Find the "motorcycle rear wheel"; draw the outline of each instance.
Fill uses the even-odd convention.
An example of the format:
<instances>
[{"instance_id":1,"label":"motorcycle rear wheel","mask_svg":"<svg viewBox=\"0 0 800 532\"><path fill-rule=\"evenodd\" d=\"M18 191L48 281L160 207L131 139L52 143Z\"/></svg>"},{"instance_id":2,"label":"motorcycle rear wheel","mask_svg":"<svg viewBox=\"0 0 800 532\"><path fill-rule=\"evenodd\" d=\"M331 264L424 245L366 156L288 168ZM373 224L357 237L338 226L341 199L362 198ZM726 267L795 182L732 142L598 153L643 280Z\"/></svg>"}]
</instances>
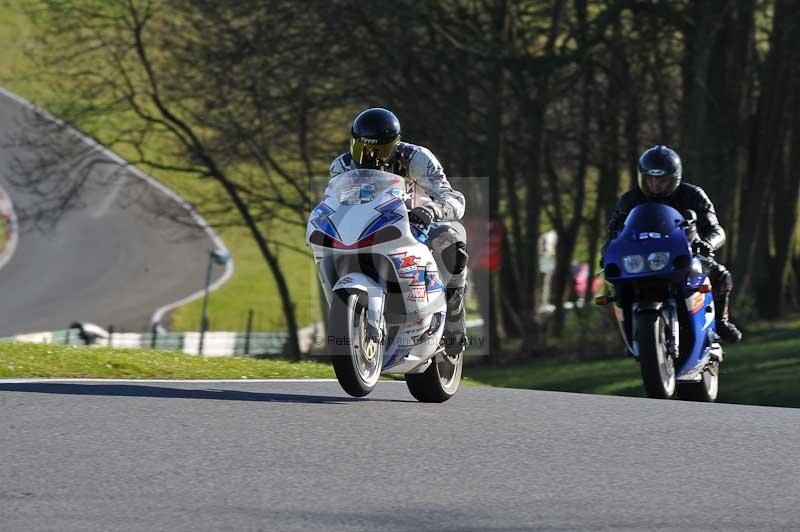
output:
<instances>
[{"instance_id":1,"label":"motorcycle rear wheel","mask_svg":"<svg viewBox=\"0 0 800 532\"><path fill-rule=\"evenodd\" d=\"M678 397L683 400L702 402L715 402L718 396L719 382L719 375L718 364L705 369L699 382L687 383L679 383L677 391Z\"/></svg>"},{"instance_id":2,"label":"motorcycle rear wheel","mask_svg":"<svg viewBox=\"0 0 800 532\"><path fill-rule=\"evenodd\" d=\"M667 353L666 344L666 324L661 312L656 310L649 310L638 313L638 326L639 358L644 386L648 397L660 399L673 399L676 395L676 379L675 360Z\"/></svg>"},{"instance_id":3,"label":"motorcycle rear wheel","mask_svg":"<svg viewBox=\"0 0 800 532\"><path fill-rule=\"evenodd\" d=\"M345 392L354 397L364 397L372 391L379 380L382 367L384 347L381 342L369 339L367 335L367 317L366 296L362 293L337 292L334 296L330 311L328 323L328 335L332 337L330 352L335 373L338 381Z\"/></svg>"},{"instance_id":4,"label":"motorcycle rear wheel","mask_svg":"<svg viewBox=\"0 0 800 532\"><path fill-rule=\"evenodd\" d=\"M451 398L459 388L463 367L463 353L450 357L441 352L435 355L428 368L422 374L406 374L405 378L407 386L411 395L421 402L434 403L441 403Z\"/></svg>"}]
</instances>

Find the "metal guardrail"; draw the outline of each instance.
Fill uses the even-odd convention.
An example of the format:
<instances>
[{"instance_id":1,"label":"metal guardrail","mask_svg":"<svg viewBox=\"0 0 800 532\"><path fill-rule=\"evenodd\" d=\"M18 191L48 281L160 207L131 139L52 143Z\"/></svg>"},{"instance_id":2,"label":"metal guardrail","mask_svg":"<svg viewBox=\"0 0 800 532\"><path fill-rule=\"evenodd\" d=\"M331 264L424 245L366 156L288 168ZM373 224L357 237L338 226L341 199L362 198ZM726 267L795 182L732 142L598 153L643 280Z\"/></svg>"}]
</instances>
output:
<instances>
[{"instance_id":1,"label":"metal guardrail","mask_svg":"<svg viewBox=\"0 0 800 532\"><path fill-rule=\"evenodd\" d=\"M199 354L199 332L134 333L126 332L109 332L107 336L94 338L88 343L80 337L79 329L70 329L57 331L33 333L0 338L1 342L22 342L70 345L84 345L119 348L152 348L162 350L174 350L193 355ZM244 333L232 332L205 332L202 352L203 356L220 356L239 355L254 356L283 354L288 335L287 333L261 332Z\"/></svg>"},{"instance_id":2,"label":"metal guardrail","mask_svg":"<svg viewBox=\"0 0 800 532\"><path fill-rule=\"evenodd\" d=\"M98 328L98 336L92 337L88 342L80 329L75 328L55 331L30 333L0 338L0 342L15 342L72 345L86 345L100 347L125 348L147 348L178 351L192 355L200 354L200 332L151 332L143 333L106 331ZM284 354L289 333L281 332L206 332L204 336L202 356L228 356L233 355L256 356L274 356ZM305 350L310 349L313 335L322 333L322 324L318 323L299 330L301 349ZM467 320L466 325L469 330L482 326L483 320L479 318Z\"/></svg>"}]
</instances>

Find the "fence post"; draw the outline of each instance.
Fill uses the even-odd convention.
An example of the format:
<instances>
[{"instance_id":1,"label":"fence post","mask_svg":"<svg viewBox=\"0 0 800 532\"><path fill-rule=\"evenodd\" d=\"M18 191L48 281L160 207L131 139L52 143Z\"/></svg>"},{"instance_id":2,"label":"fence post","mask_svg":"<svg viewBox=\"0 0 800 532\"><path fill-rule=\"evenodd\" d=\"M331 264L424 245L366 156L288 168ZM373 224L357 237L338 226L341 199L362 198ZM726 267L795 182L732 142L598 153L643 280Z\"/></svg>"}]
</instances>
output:
<instances>
[{"instance_id":1,"label":"fence post","mask_svg":"<svg viewBox=\"0 0 800 532\"><path fill-rule=\"evenodd\" d=\"M70 338L71 328L69 328L66 330L65 339L65 345L69 345Z\"/></svg>"},{"instance_id":2,"label":"fence post","mask_svg":"<svg viewBox=\"0 0 800 532\"><path fill-rule=\"evenodd\" d=\"M158 324L157 323L153 323L152 328L151 345L151 349L156 349L157 341L158 328Z\"/></svg>"},{"instance_id":3,"label":"fence post","mask_svg":"<svg viewBox=\"0 0 800 532\"><path fill-rule=\"evenodd\" d=\"M109 331L108 346L111 347L112 345L112 338L114 333L114 329L113 325L109 325L108 330Z\"/></svg>"},{"instance_id":4,"label":"fence post","mask_svg":"<svg viewBox=\"0 0 800 532\"><path fill-rule=\"evenodd\" d=\"M244 354L249 356L250 348L250 343L252 328L253 315L254 313L252 308L248 310L248 316L246 332L245 343L245 347Z\"/></svg>"}]
</instances>

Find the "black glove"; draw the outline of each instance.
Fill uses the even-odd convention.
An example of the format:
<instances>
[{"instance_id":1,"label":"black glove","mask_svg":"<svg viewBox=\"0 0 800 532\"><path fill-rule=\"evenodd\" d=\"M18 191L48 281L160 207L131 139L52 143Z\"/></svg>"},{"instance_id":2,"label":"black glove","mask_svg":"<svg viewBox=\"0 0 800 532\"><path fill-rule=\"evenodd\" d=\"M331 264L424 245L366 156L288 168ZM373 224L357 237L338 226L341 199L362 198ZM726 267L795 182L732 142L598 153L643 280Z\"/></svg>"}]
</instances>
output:
<instances>
[{"instance_id":1,"label":"black glove","mask_svg":"<svg viewBox=\"0 0 800 532\"><path fill-rule=\"evenodd\" d=\"M692 245L692 249L695 254L701 255L707 257L711 257L714 255L715 249L710 243L706 241L701 239L696 241Z\"/></svg>"},{"instance_id":2,"label":"black glove","mask_svg":"<svg viewBox=\"0 0 800 532\"><path fill-rule=\"evenodd\" d=\"M415 207L409 211L409 219L410 223L427 230L433 221L434 217L434 213L430 209L423 207Z\"/></svg>"}]
</instances>

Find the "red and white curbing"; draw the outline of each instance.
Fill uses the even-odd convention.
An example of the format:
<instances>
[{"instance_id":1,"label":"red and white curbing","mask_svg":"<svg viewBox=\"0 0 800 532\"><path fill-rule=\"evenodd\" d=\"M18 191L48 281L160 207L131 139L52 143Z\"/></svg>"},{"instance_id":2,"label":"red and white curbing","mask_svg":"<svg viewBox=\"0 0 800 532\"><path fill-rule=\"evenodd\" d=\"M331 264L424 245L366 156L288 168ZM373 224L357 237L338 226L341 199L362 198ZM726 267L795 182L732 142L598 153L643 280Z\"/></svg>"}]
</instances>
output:
<instances>
[{"instance_id":1,"label":"red and white curbing","mask_svg":"<svg viewBox=\"0 0 800 532\"><path fill-rule=\"evenodd\" d=\"M4 189L0 188L0 223L5 224L5 238L0 241L0 269L11 259L16 249L18 241L18 225L16 216L11 199Z\"/></svg>"}]
</instances>

